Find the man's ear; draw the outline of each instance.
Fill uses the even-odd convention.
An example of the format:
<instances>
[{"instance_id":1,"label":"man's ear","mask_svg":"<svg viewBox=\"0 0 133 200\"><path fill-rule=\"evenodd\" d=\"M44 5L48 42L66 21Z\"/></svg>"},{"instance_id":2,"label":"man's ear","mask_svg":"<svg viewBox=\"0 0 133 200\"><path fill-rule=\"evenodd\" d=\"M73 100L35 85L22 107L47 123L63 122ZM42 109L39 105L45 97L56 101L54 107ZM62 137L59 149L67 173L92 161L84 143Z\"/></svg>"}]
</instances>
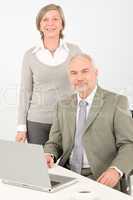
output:
<instances>
[{"instance_id":1,"label":"man's ear","mask_svg":"<svg viewBox=\"0 0 133 200\"><path fill-rule=\"evenodd\" d=\"M97 67L95 68L96 78L99 74L99 71Z\"/></svg>"}]
</instances>

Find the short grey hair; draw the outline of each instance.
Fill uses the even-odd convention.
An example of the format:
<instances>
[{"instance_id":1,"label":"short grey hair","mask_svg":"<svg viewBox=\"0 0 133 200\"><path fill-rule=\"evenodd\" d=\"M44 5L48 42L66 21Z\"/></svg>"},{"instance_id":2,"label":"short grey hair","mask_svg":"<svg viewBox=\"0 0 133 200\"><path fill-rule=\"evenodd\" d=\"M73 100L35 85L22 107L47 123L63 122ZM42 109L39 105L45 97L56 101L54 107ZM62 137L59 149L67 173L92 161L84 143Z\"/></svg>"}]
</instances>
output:
<instances>
[{"instance_id":1,"label":"short grey hair","mask_svg":"<svg viewBox=\"0 0 133 200\"><path fill-rule=\"evenodd\" d=\"M76 54L70 59L69 64L70 65L75 59L80 58L84 58L88 60L92 65L96 70L96 68L94 62L92 58L89 54L83 53L80 53Z\"/></svg>"}]
</instances>

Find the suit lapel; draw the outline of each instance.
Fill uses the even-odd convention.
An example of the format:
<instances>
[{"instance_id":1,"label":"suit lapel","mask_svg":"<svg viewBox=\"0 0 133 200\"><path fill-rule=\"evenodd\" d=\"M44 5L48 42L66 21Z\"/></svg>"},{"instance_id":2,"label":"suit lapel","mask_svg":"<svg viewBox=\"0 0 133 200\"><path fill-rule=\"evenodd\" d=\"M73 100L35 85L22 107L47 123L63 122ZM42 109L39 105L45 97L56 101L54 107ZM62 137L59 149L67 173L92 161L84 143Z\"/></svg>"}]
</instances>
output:
<instances>
[{"instance_id":1,"label":"suit lapel","mask_svg":"<svg viewBox=\"0 0 133 200\"><path fill-rule=\"evenodd\" d=\"M84 133L89 126L90 126L97 116L101 109L103 105L104 101L104 94L103 90L99 87L98 86L95 97L94 98L93 102L88 115L86 123L84 130Z\"/></svg>"},{"instance_id":2,"label":"suit lapel","mask_svg":"<svg viewBox=\"0 0 133 200\"><path fill-rule=\"evenodd\" d=\"M104 101L104 94L103 90L99 87L98 87L91 107L90 110L89 115L88 113L88 118L87 118L84 130L84 133L89 126L90 126L97 116L101 109L103 105ZM77 95L75 94L70 98L72 99L69 99L65 106L66 106L65 113L66 111L66 117L67 115L66 119L68 120L68 124L71 126L69 127L71 138L72 136L72 142L74 139L76 123L76 119L77 103Z\"/></svg>"}]
</instances>

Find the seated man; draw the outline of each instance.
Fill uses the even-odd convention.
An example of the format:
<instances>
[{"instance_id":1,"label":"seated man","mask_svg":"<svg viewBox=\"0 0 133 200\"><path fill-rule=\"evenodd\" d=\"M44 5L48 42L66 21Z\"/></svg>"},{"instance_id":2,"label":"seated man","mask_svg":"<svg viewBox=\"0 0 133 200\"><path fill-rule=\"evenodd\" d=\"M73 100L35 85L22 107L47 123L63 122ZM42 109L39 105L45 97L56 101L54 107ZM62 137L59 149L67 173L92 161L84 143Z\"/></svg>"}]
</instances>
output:
<instances>
[{"instance_id":1,"label":"seated man","mask_svg":"<svg viewBox=\"0 0 133 200\"><path fill-rule=\"evenodd\" d=\"M56 160L61 156L59 164L80 174L91 178L103 184L120 190L120 181L122 177L130 173L133 167L133 121L128 110L128 103L126 97L103 89L97 84L97 77L98 73L90 56L83 53L72 58L69 64L68 71L71 83L75 90L75 94L60 102L57 104L54 120L49 139L45 145L44 150L48 166L51 167Z\"/></svg>"}]
</instances>

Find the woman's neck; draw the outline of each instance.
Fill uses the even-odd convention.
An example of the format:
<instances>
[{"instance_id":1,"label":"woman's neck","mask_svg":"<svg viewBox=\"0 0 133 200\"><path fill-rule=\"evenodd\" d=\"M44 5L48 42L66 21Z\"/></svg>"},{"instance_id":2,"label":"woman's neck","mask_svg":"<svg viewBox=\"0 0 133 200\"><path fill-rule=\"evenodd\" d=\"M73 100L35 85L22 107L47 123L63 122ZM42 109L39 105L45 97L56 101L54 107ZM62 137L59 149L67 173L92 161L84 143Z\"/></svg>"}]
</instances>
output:
<instances>
[{"instance_id":1,"label":"woman's neck","mask_svg":"<svg viewBox=\"0 0 133 200\"><path fill-rule=\"evenodd\" d=\"M59 38L45 38L43 42L45 48L47 48L50 52L51 50L51 52L56 50L58 48L59 44Z\"/></svg>"}]
</instances>

